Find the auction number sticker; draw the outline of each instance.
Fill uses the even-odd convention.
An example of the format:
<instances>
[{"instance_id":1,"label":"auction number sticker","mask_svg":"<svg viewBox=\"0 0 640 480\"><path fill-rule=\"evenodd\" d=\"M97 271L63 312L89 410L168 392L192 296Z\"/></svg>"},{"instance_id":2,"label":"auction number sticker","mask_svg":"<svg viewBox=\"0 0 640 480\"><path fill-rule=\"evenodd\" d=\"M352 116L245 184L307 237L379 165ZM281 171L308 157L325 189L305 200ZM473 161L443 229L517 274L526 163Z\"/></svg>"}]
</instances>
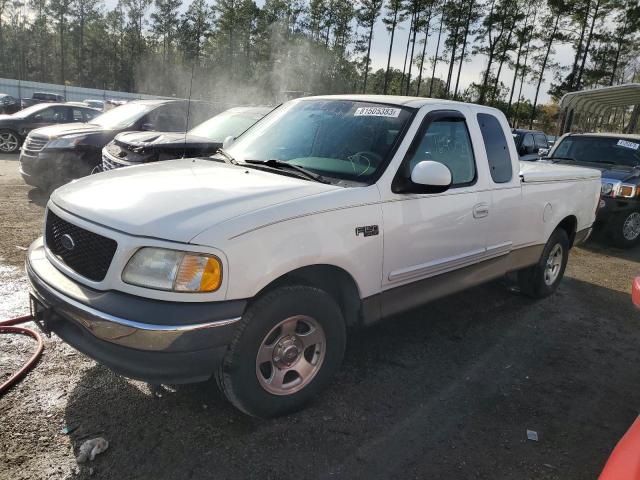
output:
<instances>
[{"instance_id":1,"label":"auction number sticker","mask_svg":"<svg viewBox=\"0 0 640 480\"><path fill-rule=\"evenodd\" d=\"M618 140L617 145L617 146L621 146L627 148L635 150L639 150L640 144L632 142L625 140Z\"/></svg>"},{"instance_id":2,"label":"auction number sticker","mask_svg":"<svg viewBox=\"0 0 640 480\"><path fill-rule=\"evenodd\" d=\"M401 112L401 108L379 107L360 107L355 110L354 116L373 116L386 117L397 118Z\"/></svg>"}]
</instances>

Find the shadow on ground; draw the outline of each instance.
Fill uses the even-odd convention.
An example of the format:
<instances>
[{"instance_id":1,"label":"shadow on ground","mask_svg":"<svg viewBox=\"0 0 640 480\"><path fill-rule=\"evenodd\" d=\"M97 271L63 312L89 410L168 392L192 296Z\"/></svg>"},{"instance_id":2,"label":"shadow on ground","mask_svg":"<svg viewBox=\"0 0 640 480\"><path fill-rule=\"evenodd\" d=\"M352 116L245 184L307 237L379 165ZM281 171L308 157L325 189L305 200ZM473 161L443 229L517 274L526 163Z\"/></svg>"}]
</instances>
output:
<instances>
[{"instance_id":1,"label":"shadow on ground","mask_svg":"<svg viewBox=\"0 0 640 480\"><path fill-rule=\"evenodd\" d=\"M112 446L91 464L97 478L219 478L401 478L573 479L596 478L613 445L635 418L640 402L638 375L639 314L630 305L628 295L567 278L555 296L536 303L507 291L501 283L494 283L445 299L352 335L344 364L333 385L312 405L298 414L270 421L250 418L234 410L211 383L172 387L156 399L145 385L124 379L99 366L89 369L70 394L66 410L66 424L78 427L71 436L76 447L83 439L101 435L108 439ZM539 442L526 441L526 429L538 431ZM83 467L74 478L90 478L89 467Z\"/></svg>"}]
</instances>

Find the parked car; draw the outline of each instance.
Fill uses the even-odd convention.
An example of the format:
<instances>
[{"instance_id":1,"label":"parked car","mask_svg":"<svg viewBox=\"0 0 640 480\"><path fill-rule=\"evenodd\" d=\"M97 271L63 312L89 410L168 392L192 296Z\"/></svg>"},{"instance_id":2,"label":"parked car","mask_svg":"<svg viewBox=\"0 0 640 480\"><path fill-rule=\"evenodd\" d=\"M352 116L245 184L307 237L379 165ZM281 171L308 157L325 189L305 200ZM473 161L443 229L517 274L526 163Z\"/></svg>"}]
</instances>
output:
<instances>
[{"instance_id":1,"label":"parked car","mask_svg":"<svg viewBox=\"0 0 640 480\"><path fill-rule=\"evenodd\" d=\"M100 110L104 110L105 104L106 103L102 100L90 99L86 99L82 102L89 106Z\"/></svg>"},{"instance_id":2,"label":"parked car","mask_svg":"<svg viewBox=\"0 0 640 480\"><path fill-rule=\"evenodd\" d=\"M66 99L64 95L54 93L42 92L34 92L31 98L22 98L21 103L22 108L26 108L40 103L64 103Z\"/></svg>"},{"instance_id":3,"label":"parked car","mask_svg":"<svg viewBox=\"0 0 640 480\"><path fill-rule=\"evenodd\" d=\"M635 246L640 240L640 135L614 134L565 134L557 142L546 159L559 163L574 165L581 165L599 169L602 173L602 206L598 212L596 227L605 231L610 240L618 247L627 248Z\"/></svg>"},{"instance_id":4,"label":"parked car","mask_svg":"<svg viewBox=\"0 0 640 480\"><path fill-rule=\"evenodd\" d=\"M5 153L17 153L28 133L34 129L50 125L77 122L85 122L91 120L101 112L85 106L73 106L65 104L58 104L46 103L32 106L11 115L0 115L0 152Z\"/></svg>"},{"instance_id":5,"label":"parked car","mask_svg":"<svg viewBox=\"0 0 640 480\"><path fill-rule=\"evenodd\" d=\"M187 100L137 100L112 109L94 118L88 123L81 123L53 126L33 131L27 138L20 157L20 171L26 183L44 190L48 190L77 178L88 175L101 163L101 152L103 147L119 133L132 130L185 131L187 126ZM204 102L191 102L189 118L189 125L200 123L218 111L218 106Z\"/></svg>"},{"instance_id":6,"label":"parked car","mask_svg":"<svg viewBox=\"0 0 640 480\"><path fill-rule=\"evenodd\" d=\"M544 133L540 131L517 129L513 129L512 132L516 147L521 160L534 161L539 159L541 153L548 153L549 146L547 137ZM542 148L544 152L539 152Z\"/></svg>"},{"instance_id":7,"label":"parked car","mask_svg":"<svg viewBox=\"0 0 640 480\"><path fill-rule=\"evenodd\" d=\"M125 166L137 165L161 160L212 155L222 146L225 139L229 137L235 138L271 111L274 107L236 107L219 114L192 129L188 133L154 132L127 132L117 135L114 140L105 147L102 152L102 171Z\"/></svg>"},{"instance_id":8,"label":"parked car","mask_svg":"<svg viewBox=\"0 0 640 480\"><path fill-rule=\"evenodd\" d=\"M538 162L519 162L505 115L495 108L434 99L368 95L304 97L284 104L217 155L202 159L182 159L105 172L76 181L54 191L48 204L44 235L29 247L27 266L35 317L67 343L123 375L156 383L178 383L205 380L214 374L227 398L243 412L266 418L295 410L317 397L339 367L345 350L347 327L365 325L463 289L516 271L522 293L538 299L554 293L564 274L570 248L589 236L601 190L599 170Z\"/></svg>"},{"instance_id":9,"label":"parked car","mask_svg":"<svg viewBox=\"0 0 640 480\"><path fill-rule=\"evenodd\" d=\"M12 96L7 94L0 94L0 114L13 114L21 109L20 101Z\"/></svg>"}]
</instances>

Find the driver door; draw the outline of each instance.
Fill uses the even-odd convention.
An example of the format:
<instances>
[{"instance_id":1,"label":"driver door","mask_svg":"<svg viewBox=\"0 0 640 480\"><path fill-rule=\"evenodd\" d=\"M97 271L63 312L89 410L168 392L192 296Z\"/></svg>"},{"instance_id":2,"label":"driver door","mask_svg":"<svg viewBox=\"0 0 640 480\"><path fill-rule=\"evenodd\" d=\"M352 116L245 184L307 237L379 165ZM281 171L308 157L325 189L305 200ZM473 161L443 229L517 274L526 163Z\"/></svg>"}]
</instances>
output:
<instances>
[{"instance_id":1,"label":"driver door","mask_svg":"<svg viewBox=\"0 0 640 480\"><path fill-rule=\"evenodd\" d=\"M486 257L486 243L491 201L491 194L486 185L485 171L478 168L475 158L484 158L474 153L469 126L471 113L461 109L432 111L425 116L394 178L391 190L383 200L384 244L382 313L389 315L436 297L449 284L437 281L440 276L477 264ZM424 160L433 160L446 165L452 173L452 186L446 191L438 194L406 193L398 186L411 184L411 171L416 164ZM424 283L434 278L436 282Z\"/></svg>"}]
</instances>

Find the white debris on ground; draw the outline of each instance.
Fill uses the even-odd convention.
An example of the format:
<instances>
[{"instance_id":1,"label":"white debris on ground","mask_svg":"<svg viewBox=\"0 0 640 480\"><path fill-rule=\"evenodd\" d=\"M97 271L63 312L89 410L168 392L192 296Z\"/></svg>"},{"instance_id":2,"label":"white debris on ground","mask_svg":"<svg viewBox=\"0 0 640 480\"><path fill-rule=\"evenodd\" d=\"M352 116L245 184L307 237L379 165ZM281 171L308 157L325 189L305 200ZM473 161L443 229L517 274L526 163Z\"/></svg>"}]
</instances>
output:
<instances>
[{"instance_id":1,"label":"white debris on ground","mask_svg":"<svg viewBox=\"0 0 640 480\"><path fill-rule=\"evenodd\" d=\"M3 299L0 303L0 321L29 313L29 308L28 285L24 273L21 269L3 264L0 258L0 299Z\"/></svg>"},{"instance_id":2,"label":"white debris on ground","mask_svg":"<svg viewBox=\"0 0 640 480\"><path fill-rule=\"evenodd\" d=\"M79 463L84 463L88 460L93 461L97 455L105 451L109 446L109 442L101 436L96 438L87 440L80 446L78 457L77 455L76 460Z\"/></svg>"}]
</instances>

